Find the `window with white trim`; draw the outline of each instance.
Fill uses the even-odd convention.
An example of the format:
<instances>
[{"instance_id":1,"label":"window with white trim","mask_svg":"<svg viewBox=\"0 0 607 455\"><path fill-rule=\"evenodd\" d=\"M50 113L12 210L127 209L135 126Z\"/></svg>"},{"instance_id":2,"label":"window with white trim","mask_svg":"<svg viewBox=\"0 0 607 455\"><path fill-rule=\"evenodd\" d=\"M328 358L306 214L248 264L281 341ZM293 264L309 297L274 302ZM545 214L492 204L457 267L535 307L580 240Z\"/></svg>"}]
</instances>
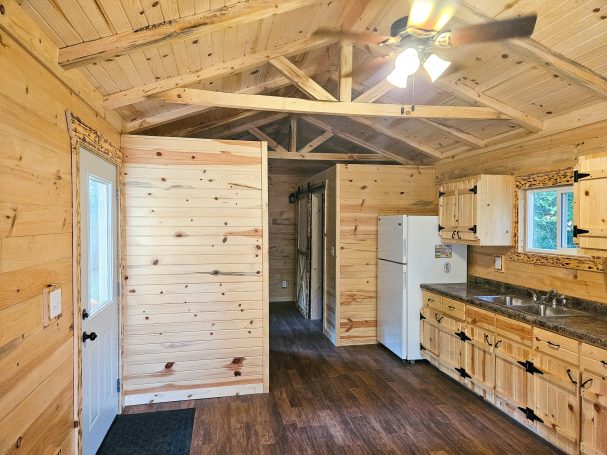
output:
<instances>
[{"instance_id":1,"label":"window with white trim","mask_svg":"<svg viewBox=\"0 0 607 455\"><path fill-rule=\"evenodd\" d=\"M522 251L531 253L569 255L577 255L577 250L573 240L573 186L559 186L527 189L521 194L520 209L521 244L519 246Z\"/></svg>"}]
</instances>

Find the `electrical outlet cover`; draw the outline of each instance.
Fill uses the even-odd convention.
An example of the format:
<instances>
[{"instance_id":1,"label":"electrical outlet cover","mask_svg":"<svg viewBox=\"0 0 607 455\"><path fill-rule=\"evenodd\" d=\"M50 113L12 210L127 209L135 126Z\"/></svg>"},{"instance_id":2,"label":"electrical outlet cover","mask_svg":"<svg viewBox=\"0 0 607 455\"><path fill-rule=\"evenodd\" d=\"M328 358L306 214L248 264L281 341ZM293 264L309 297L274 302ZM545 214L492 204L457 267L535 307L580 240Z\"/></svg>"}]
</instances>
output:
<instances>
[{"instance_id":1,"label":"electrical outlet cover","mask_svg":"<svg viewBox=\"0 0 607 455\"><path fill-rule=\"evenodd\" d=\"M50 296L49 319L54 319L61 315L62 311L62 297L61 288L51 291Z\"/></svg>"}]
</instances>

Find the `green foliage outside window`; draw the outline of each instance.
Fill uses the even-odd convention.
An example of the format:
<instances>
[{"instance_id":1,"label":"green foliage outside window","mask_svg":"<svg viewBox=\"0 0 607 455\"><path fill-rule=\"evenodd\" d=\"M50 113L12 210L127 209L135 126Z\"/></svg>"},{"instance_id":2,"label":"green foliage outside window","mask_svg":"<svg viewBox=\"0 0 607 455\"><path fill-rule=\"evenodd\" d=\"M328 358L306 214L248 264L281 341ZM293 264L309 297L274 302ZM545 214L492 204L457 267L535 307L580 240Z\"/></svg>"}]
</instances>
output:
<instances>
[{"instance_id":1,"label":"green foliage outside window","mask_svg":"<svg viewBox=\"0 0 607 455\"><path fill-rule=\"evenodd\" d=\"M573 192L560 192L553 190L542 191L534 192L529 203L531 204L529 216L532 216L532 232L529 233L531 238L530 246L534 249L551 250L556 250L560 248L575 248L573 241ZM558 196L562 197L561 201L561 209L563 213L559 215L558 208ZM561 228L561 238L562 245L558 245L558 229Z\"/></svg>"}]
</instances>

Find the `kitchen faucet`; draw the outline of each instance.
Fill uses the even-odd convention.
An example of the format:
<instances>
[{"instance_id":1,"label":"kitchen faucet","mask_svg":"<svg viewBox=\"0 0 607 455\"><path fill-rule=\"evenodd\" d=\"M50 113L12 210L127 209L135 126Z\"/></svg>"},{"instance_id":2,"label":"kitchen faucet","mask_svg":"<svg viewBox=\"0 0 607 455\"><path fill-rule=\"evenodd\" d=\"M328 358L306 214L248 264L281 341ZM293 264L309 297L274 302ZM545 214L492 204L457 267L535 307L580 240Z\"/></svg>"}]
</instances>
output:
<instances>
[{"instance_id":1,"label":"kitchen faucet","mask_svg":"<svg viewBox=\"0 0 607 455\"><path fill-rule=\"evenodd\" d=\"M546 304L550 303L554 303L559 292L555 289L551 289L553 290L548 291L545 295L541 296L541 301Z\"/></svg>"}]
</instances>

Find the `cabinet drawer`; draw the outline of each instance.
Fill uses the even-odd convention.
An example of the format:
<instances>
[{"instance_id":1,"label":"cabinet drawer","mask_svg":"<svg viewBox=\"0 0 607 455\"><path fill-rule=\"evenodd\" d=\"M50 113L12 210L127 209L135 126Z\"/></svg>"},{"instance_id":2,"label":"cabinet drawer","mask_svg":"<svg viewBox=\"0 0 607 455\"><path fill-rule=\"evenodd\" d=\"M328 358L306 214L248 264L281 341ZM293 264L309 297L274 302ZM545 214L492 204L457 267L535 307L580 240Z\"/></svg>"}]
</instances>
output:
<instances>
[{"instance_id":1,"label":"cabinet drawer","mask_svg":"<svg viewBox=\"0 0 607 455\"><path fill-rule=\"evenodd\" d=\"M441 312L436 310L433 308L426 306L422 308L421 313L425 318L425 322L431 325L435 326L439 326L444 318Z\"/></svg>"},{"instance_id":2,"label":"cabinet drawer","mask_svg":"<svg viewBox=\"0 0 607 455\"><path fill-rule=\"evenodd\" d=\"M566 362L576 365L579 363L579 342L573 339L551 332L535 327L533 330L533 347L535 351L544 353L558 358Z\"/></svg>"},{"instance_id":3,"label":"cabinet drawer","mask_svg":"<svg viewBox=\"0 0 607 455\"><path fill-rule=\"evenodd\" d=\"M473 325L487 329L494 330L495 324L495 313L494 313L468 306L466 314L466 322Z\"/></svg>"},{"instance_id":4,"label":"cabinet drawer","mask_svg":"<svg viewBox=\"0 0 607 455\"><path fill-rule=\"evenodd\" d=\"M581 366L583 370L588 371L602 375L607 375L607 350L583 343L581 346Z\"/></svg>"},{"instance_id":5,"label":"cabinet drawer","mask_svg":"<svg viewBox=\"0 0 607 455\"><path fill-rule=\"evenodd\" d=\"M423 291L423 304L440 311L442 310L442 296L427 291Z\"/></svg>"},{"instance_id":6,"label":"cabinet drawer","mask_svg":"<svg viewBox=\"0 0 607 455\"><path fill-rule=\"evenodd\" d=\"M442 310L444 314L456 319L463 320L465 319L465 311L466 307L465 303L447 298L443 298L442 303Z\"/></svg>"},{"instance_id":7,"label":"cabinet drawer","mask_svg":"<svg viewBox=\"0 0 607 455\"><path fill-rule=\"evenodd\" d=\"M533 337L532 326L500 315L496 315L496 332L499 336L531 346L533 341Z\"/></svg>"},{"instance_id":8,"label":"cabinet drawer","mask_svg":"<svg viewBox=\"0 0 607 455\"><path fill-rule=\"evenodd\" d=\"M534 367L540 371L534 375L534 380L548 381L557 384L575 394L580 383L581 375L578 367L551 355L546 355L535 352L532 356L532 362Z\"/></svg>"}]
</instances>

